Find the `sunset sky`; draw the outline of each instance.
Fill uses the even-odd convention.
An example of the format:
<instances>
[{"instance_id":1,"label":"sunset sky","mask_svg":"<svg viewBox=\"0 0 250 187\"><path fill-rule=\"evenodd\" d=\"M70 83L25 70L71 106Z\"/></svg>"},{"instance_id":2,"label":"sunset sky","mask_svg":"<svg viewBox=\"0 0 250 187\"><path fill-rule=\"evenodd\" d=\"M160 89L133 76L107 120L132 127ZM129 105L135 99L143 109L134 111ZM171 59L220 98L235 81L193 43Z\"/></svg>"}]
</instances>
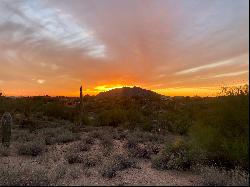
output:
<instances>
[{"instance_id":1,"label":"sunset sky","mask_svg":"<svg viewBox=\"0 0 250 187\"><path fill-rule=\"evenodd\" d=\"M191 95L212 96L216 94L219 87L249 83L249 0L244 0L0 0L0 89L7 95L58 95L77 96L81 83L85 94L93 94L117 87L128 86L139 86L143 88L150 89L165 95Z\"/></svg>"}]
</instances>

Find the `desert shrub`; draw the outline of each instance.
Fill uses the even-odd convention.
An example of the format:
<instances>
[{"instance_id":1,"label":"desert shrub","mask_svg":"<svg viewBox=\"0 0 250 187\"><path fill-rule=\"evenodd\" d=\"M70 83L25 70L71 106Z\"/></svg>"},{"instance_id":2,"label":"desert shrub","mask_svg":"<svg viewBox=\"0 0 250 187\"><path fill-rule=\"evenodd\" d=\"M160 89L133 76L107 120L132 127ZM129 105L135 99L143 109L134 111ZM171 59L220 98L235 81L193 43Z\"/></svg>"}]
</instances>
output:
<instances>
[{"instance_id":1,"label":"desert shrub","mask_svg":"<svg viewBox=\"0 0 250 187\"><path fill-rule=\"evenodd\" d=\"M228 96L223 96L215 98L213 102L209 104L208 110L204 112L199 113L199 117L195 125L190 128L189 134L191 138L191 144L194 151L198 152L197 154L205 153L204 154L210 162L209 164L215 164L224 166L229 167L233 167L237 165L247 168L249 164L249 96L243 91L241 91L245 94L235 95L235 93L242 92L237 90L231 94L231 90L229 93L224 94Z\"/></svg>"},{"instance_id":2,"label":"desert shrub","mask_svg":"<svg viewBox=\"0 0 250 187\"><path fill-rule=\"evenodd\" d=\"M58 143L66 143L74 141L81 139L80 138L79 134L73 133L70 131L66 129L60 128L46 128L44 129L40 132L45 139L46 144L49 145L55 144Z\"/></svg>"},{"instance_id":3,"label":"desert shrub","mask_svg":"<svg viewBox=\"0 0 250 187\"><path fill-rule=\"evenodd\" d=\"M158 148L157 143L156 145L154 141L154 144L150 141L152 137L148 136L152 134L142 132L140 131L136 131L128 135L127 142L124 146L128 149L130 156L135 157L149 159L153 154L158 153Z\"/></svg>"},{"instance_id":4,"label":"desert shrub","mask_svg":"<svg viewBox=\"0 0 250 187\"><path fill-rule=\"evenodd\" d=\"M82 142L86 143L87 144L94 144L95 140L91 135L89 135L87 136L83 138L82 137Z\"/></svg>"},{"instance_id":5,"label":"desert shrub","mask_svg":"<svg viewBox=\"0 0 250 187\"><path fill-rule=\"evenodd\" d=\"M192 154L191 156L189 150L188 146L181 141L176 141L176 143L172 145L173 144L166 144L164 149L155 156L152 159L152 167L161 170L172 169L179 170L183 170L190 169L191 166L193 161L192 158Z\"/></svg>"},{"instance_id":6,"label":"desert shrub","mask_svg":"<svg viewBox=\"0 0 250 187\"><path fill-rule=\"evenodd\" d=\"M144 131L151 131L153 128L152 124L151 126L151 121L146 119L145 118L144 122L139 125L139 129L140 128Z\"/></svg>"},{"instance_id":7,"label":"desert shrub","mask_svg":"<svg viewBox=\"0 0 250 187\"><path fill-rule=\"evenodd\" d=\"M180 109L178 110L171 110L164 113L159 114L158 117L160 127L166 129L170 132L177 134L183 135L187 133L189 129L192 125L194 120L191 112L186 109L184 110L185 109L180 110Z\"/></svg>"},{"instance_id":8,"label":"desert shrub","mask_svg":"<svg viewBox=\"0 0 250 187\"><path fill-rule=\"evenodd\" d=\"M105 134L100 138L101 143L103 147L103 152L104 156L106 156L110 155L113 147L113 140L111 135Z\"/></svg>"},{"instance_id":9,"label":"desert shrub","mask_svg":"<svg viewBox=\"0 0 250 187\"><path fill-rule=\"evenodd\" d=\"M19 165L15 165L15 167L11 167L6 165L0 169L0 185L3 186L44 186L51 185L53 180L48 174L48 170L45 167L41 166L34 167Z\"/></svg>"},{"instance_id":10,"label":"desert shrub","mask_svg":"<svg viewBox=\"0 0 250 187\"><path fill-rule=\"evenodd\" d=\"M125 145L126 148L130 149L137 148L135 147L139 144L137 143L141 143L140 142L139 138L130 134L129 134L127 138L127 143Z\"/></svg>"},{"instance_id":11,"label":"desert shrub","mask_svg":"<svg viewBox=\"0 0 250 187\"><path fill-rule=\"evenodd\" d=\"M133 107L135 108L131 108L127 110L126 111L126 118L128 122L125 126L126 128L133 129L138 126L141 126L139 127L144 128L144 130L148 130L147 128L149 123L147 123L147 119L146 118L143 114L139 109L136 108L138 107Z\"/></svg>"},{"instance_id":12,"label":"desert shrub","mask_svg":"<svg viewBox=\"0 0 250 187\"><path fill-rule=\"evenodd\" d=\"M77 112L75 108L71 108L66 106L58 101L56 102L51 102L47 103L44 105L42 111L43 109L44 114L50 117L52 117L60 119L64 119L72 121L76 120L75 119L76 114L77 116Z\"/></svg>"},{"instance_id":13,"label":"desert shrub","mask_svg":"<svg viewBox=\"0 0 250 187\"><path fill-rule=\"evenodd\" d=\"M126 139L128 135L127 131L126 131L123 129L120 129L116 130L116 131L112 133L113 139L120 140L125 140Z\"/></svg>"},{"instance_id":14,"label":"desert shrub","mask_svg":"<svg viewBox=\"0 0 250 187\"><path fill-rule=\"evenodd\" d=\"M126 120L126 115L123 110L119 109L111 109L113 110L105 111L100 112L99 116L98 117L98 122L100 126L111 126L116 127L125 122Z\"/></svg>"},{"instance_id":15,"label":"desert shrub","mask_svg":"<svg viewBox=\"0 0 250 187\"><path fill-rule=\"evenodd\" d=\"M65 157L69 164L71 164L80 163L84 165L82 166L89 168L89 167L93 167L100 163L101 161L100 156L96 155L93 155L89 153L83 154L78 153L74 151L67 153L66 157Z\"/></svg>"},{"instance_id":16,"label":"desert shrub","mask_svg":"<svg viewBox=\"0 0 250 187\"><path fill-rule=\"evenodd\" d=\"M66 143L74 141L81 139L80 138L79 134L72 133L69 131L64 131L64 132L63 134L59 134L56 139L56 142L59 143Z\"/></svg>"},{"instance_id":17,"label":"desert shrub","mask_svg":"<svg viewBox=\"0 0 250 187\"><path fill-rule=\"evenodd\" d=\"M91 144L89 144L85 142L79 142L77 145L77 150L82 151L89 151L91 148Z\"/></svg>"},{"instance_id":18,"label":"desert shrub","mask_svg":"<svg viewBox=\"0 0 250 187\"><path fill-rule=\"evenodd\" d=\"M83 163L83 158L80 154L73 152L69 153L66 155L66 160L67 160L69 164L82 163Z\"/></svg>"},{"instance_id":19,"label":"desert shrub","mask_svg":"<svg viewBox=\"0 0 250 187\"><path fill-rule=\"evenodd\" d=\"M120 155L115 155L111 162L105 165L104 166L100 171L102 176L104 177L111 178L115 176L116 176L118 170L119 171L124 170L132 167L136 167L136 161L134 159L125 157L126 156Z\"/></svg>"},{"instance_id":20,"label":"desert shrub","mask_svg":"<svg viewBox=\"0 0 250 187\"><path fill-rule=\"evenodd\" d=\"M236 168L236 169L229 170L221 169L214 167L204 167L200 169L200 170L203 182L204 185L215 186L249 186L249 173L246 172Z\"/></svg>"},{"instance_id":21,"label":"desert shrub","mask_svg":"<svg viewBox=\"0 0 250 187\"><path fill-rule=\"evenodd\" d=\"M129 149L129 155L132 157L134 157L146 159L150 159L152 155L158 154L160 150L159 146L152 144L148 144L144 145L137 145L134 147Z\"/></svg>"},{"instance_id":22,"label":"desert shrub","mask_svg":"<svg viewBox=\"0 0 250 187\"><path fill-rule=\"evenodd\" d=\"M45 142L41 140L35 140L33 141L20 144L17 146L17 150L19 155L25 155L36 156L42 154L45 150Z\"/></svg>"},{"instance_id":23,"label":"desert shrub","mask_svg":"<svg viewBox=\"0 0 250 187\"><path fill-rule=\"evenodd\" d=\"M144 132L139 130L135 130L137 131L134 131L128 134L127 138L132 144L132 142L136 143L140 143L151 142L156 144L163 143L165 139L162 135L152 133L148 132Z\"/></svg>"},{"instance_id":24,"label":"desert shrub","mask_svg":"<svg viewBox=\"0 0 250 187\"><path fill-rule=\"evenodd\" d=\"M76 116L74 120L74 123L70 125L68 129L72 132L75 133L81 132L86 130L86 126L89 126L91 124L89 119L87 115L87 114L84 113L83 115L79 117L80 116Z\"/></svg>"},{"instance_id":25,"label":"desert shrub","mask_svg":"<svg viewBox=\"0 0 250 187\"><path fill-rule=\"evenodd\" d=\"M8 148L4 146L0 145L0 158L1 156L4 157L11 155L10 154L10 152Z\"/></svg>"},{"instance_id":26,"label":"desert shrub","mask_svg":"<svg viewBox=\"0 0 250 187\"><path fill-rule=\"evenodd\" d=\"M97 130L93 131L89 133L89 137L93 138L94 139L98 139L102 137L103 132L100 130Z\"/></svg>"},{"instance_id":27,"label":"desert shrub","mask_svg":"<svg viewBox=\"0 0 250 187\"><path fill-rule=\"evenodd\" d=\"M88 167L93 167L102 162L101 161L101 160L99 156L97 155L86 154L82 157L84 158L83 161L83 166L87 167L90 168Z\"/></svg>"}]
</instances>

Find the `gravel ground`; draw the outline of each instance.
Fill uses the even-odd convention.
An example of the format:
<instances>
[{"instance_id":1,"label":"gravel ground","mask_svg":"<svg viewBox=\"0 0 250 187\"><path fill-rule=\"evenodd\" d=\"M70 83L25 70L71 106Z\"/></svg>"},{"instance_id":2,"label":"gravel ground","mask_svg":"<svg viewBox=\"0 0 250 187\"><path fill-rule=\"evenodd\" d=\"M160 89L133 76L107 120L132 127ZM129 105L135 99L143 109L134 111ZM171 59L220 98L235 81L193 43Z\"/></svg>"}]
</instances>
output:
<instances>
[{"instance_id":1,"label":"gravel ground","mask_svg":"<svg viewBox=\"0 0 250 187\"><path fill-rule=\"evenodd\" d=\"M96 140L94 145L91 146L91 150L86 153L101 157L101 162L95 166L89 168L80 163L72 164L68 164L65 158L66 152L71 152L73 148L80 141L71 142L71 143L47 146L47 151L41 155L36 157L28 156L23 156L17 155L14 145L13 144L10 150L10 155L7 157L0 157L0 167L20 167L21 165L26 167L33 168L43 166L47 168L49 176L54 177L53 179L54 185L101 185L141 185L186 185L184 186L193 185L201 185L201 177L192 173L188 172L166 171L159 171L152 168L150 160L146 160L140 159L137 164L139 168L131 168L117 172L117 175L111 179L102 177L99 171L104 163L108 162L114 154L128 155L124 147L126 141L116 140L113 141L114 145L111 155L105 157L102 153L102 148L99 140ZM60 173L60 175L56 174Z\"/></svg>"}]
</instances>

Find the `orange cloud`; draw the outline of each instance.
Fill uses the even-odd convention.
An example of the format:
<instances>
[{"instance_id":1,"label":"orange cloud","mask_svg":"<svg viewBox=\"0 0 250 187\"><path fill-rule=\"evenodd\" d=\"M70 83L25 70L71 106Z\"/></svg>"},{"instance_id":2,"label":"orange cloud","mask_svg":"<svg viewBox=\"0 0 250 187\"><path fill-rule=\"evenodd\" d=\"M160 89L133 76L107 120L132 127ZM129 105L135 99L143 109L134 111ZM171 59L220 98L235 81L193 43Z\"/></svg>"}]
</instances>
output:
<instances>
[{"instance_id":1,"label":"orange cloud","mask_svg":"<svg viewBox=\"0 0 250 187\"><path fill-rule=\"evenodd\" d=\"M198 1L194 0L180 0L176 1L166 0L128 0L124 1L110 0L74 0L74 3L63 0L46 1L38 0L19 1L15 3L3 0L0 4L0 89L5 91L7 95L78 95L79 86L83 84L86 93L93 94L123 85L138 86L159 91L164 94L177 95L182 94L193 95L198 94L202 95L215 93L209 89L205 90L199 88L216 88L220 86L249 82L248 74L249 64L249 0Z\"/></svg>"}]
</instances>

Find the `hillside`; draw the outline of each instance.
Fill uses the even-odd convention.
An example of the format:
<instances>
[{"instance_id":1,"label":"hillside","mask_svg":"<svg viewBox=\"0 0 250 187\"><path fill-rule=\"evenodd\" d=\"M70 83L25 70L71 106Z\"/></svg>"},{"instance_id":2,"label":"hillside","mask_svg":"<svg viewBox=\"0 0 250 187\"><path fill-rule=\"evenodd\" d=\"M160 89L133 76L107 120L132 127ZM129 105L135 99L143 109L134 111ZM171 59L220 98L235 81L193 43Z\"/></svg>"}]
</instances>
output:
<instances>
[{"instance_id":1,"label":"hillside","mask_svg":"<svg viewBox=\"0 0 250 187\"><path fill-rule=\"evenodd\" d=\"M109 91L99 93L97 96L97 98L104 97L126 97L131 98L131 97L148 98L160 98L161 96L161 95L157 93L150 90L148 90L138 87L132 87L134 88L126 87L122 87L124 88L119 88L113 89Z\"/></svg>"}]
</instances>

